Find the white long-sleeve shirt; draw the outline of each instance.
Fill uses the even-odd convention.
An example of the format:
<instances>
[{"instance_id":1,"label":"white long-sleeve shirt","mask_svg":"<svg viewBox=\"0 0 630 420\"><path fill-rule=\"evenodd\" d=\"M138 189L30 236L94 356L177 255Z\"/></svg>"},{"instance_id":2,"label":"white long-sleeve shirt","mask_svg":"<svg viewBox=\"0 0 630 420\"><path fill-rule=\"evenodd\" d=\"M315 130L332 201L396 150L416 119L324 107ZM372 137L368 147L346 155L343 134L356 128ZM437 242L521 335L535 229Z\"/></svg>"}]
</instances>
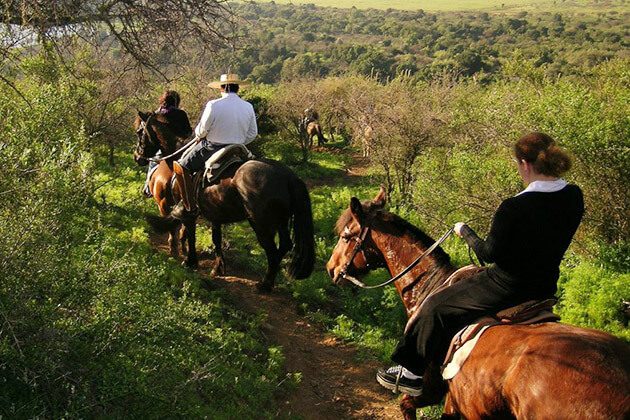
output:
<instances>
[{"instance_id":1,"label":"white long-sleeve shirt","mask_svg":"<svg viewBox=\"0 0 630 420\"><path fill-rule=\"evenodd\" d=\"M199 138L204 138L211 143L230 144L247 144L255 139L258 133L256 119L253 107L250 103L242 99L236 93L223 93L221 98L209 101L206 106L199 122L195 129L195 135Z\"/></svg>"}]
</instances>

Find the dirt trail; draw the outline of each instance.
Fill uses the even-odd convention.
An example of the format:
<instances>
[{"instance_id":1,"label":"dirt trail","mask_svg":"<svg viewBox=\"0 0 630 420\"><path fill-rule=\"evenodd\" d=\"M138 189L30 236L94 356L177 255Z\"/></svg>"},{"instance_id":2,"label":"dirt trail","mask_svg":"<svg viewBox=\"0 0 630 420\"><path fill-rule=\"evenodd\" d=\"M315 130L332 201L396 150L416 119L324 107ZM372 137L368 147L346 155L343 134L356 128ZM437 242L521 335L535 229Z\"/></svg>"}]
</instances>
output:
<instances>
[{"instance_id":1,"label":"dirt trail","mask_svg":"<svg viewBox=\"0 0 630 420\"><path fill-rule=\"evenodd\" d=\"M294 417L308 419L397 419L401 418L397 398L375 382L375 373L380 364L374 361L358 361L356 347L341 342L315 325L311 324L296 311L296 302L285 292L276 290L270 294L258 294L255 286L261 274L247 272L229 265L229 253L225 253L230 276L210 278L210 263L206 258L200 261L199 275L207 279L208 288L220 288L226 290L231 299L238 303L240 309L255 314L262 313L268 315L262 330L271 344L281 346L285 359L286 372L302 372L301 382L287 395L278 398L276 415L281 418ZM353 178L363 171L360 160L359 167L347 168L344 182L353 183ZM166 245L166 236L151 236L152 243L163 252L168 252ZM327 181L321 180L317 184L321 185ZM336 182L342 181L337 177Z\"/></svg>"},{"instance_id":2,"label":"dirt trail","mask_svg":"<svg viewBox=\"0 0 630 420\"><path fill-rule=\"evenodd\" d=\"M241 309L254 313L263 313L267 315L263 330L270 343L282 346L287 372L301 372L302 380L290 394L278 400L278 417L296 416L307 419L335 419L350 418L373 419L397 419L401 417L397 401L393 395L379 386L374 379L375 372L379 364L369 361L358 362L356 349L352 346L344 344L319 329L297 313L295 301L285 293L275 291L271 294L259 295L255 290L255 281L239 277L216 277L212 283L228 290L229 294L237 300Z\"/></svg>"}]
</instances>

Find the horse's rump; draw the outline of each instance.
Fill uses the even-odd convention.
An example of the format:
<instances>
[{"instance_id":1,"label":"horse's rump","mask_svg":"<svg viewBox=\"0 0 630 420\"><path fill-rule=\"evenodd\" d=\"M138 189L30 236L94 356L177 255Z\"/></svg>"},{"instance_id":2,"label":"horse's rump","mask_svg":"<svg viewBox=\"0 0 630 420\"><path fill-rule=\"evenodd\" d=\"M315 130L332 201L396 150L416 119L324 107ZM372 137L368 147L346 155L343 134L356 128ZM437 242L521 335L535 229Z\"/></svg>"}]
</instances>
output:
<instances>
[{"instance_id":1,"label":"horse's rump","mask_svg":"<svg viewBox=\"0 0 630 420\"><path fill-rule=\"evenodd\" d=\"M608 334L599 331L555 323L545 323L527 326L515 325L494 327L487 330L480 339L461 370L449 383L449 391L452 402L465 418L478 418L511 411L516 418L570 418L623 419L630 415L630 350L627 344ZM563 407L564 412L558 412L558 407Z\"/></svg>"},{"instance_id":2,"label":"horse's rump","mask_svg":"<svg viewBox=\"0 0 630 420\"><path fill-rule=\"evenodd\" d=\"M276 161L265 159L249 160L241 165L232 178L232 184L238 191L249 220L256 224L257 229L280 230L293 228L293 252L287 270L291 277L299 279L308 277L312 271L315 259L314 246L314 231L310 198L305 183L297 175L284 165Z\"/></svg>"}]
</instances>

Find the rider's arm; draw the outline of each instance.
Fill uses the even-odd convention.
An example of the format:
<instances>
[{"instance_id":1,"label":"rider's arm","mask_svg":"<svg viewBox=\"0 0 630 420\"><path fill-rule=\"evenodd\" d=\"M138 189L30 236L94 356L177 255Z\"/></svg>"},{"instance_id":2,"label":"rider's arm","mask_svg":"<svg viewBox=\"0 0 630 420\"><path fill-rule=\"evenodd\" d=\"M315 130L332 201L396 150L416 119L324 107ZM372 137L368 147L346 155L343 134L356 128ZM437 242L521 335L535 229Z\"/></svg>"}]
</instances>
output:
<instances>
[{"instance_id":1,"label":"rider's arm","mask_svg":"<svg viewBox=\"0 0 630 420\"><path fill-rule=\"evenodd\" d=\"M255 139L258 133L256 118L255 113L252 106L249 121L249 125L248 130L246 136L246 145Z\"/></svg>"},{"instance_id":2,"label":"rider's arm","mask_svg":"<svg viewBox=\"0 0 630 420\"><path fill-rule=\"evenodd\" d=\"M501 259L501 253L511 248L508 244L511 242L510 236L513 231L513 225L515 222L513 214L508 203L504 201L497 210L494 216L490 231L486 240L481 239L467 224L461 227L461 236L473 250L477 256L486 262L492 263L497 261L497 259Z\"/></svg>"},{"instance_id":3,"label":"rider's arm","mask_svg":"<svg viewBox=\"0 0 630 420\"><path fill-rule=\"evenodd\" d=\"M208 133L210 127L212 123L212 118L211 114L212 106L212 101L208 102L196 127L194 131L195 135L198 139L202 139L206 137Z\"/></svg>"}]
</instances>

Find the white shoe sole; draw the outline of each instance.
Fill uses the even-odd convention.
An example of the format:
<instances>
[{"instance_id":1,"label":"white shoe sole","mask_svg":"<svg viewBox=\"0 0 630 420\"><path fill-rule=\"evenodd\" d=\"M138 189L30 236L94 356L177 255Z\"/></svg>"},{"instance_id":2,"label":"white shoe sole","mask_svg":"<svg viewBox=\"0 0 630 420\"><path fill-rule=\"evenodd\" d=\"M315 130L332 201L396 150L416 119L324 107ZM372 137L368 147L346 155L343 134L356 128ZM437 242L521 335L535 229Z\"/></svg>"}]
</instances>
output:
<instances>
[{"instance_id":1,"label":"white shoe sole","mask_svg":"<svg viewBox=\"0 0 630 420\"><path fill-rule=\"evenodd\" d=\"M421 389L410 388L400 384L398 386L396 390L396 385L386 381L377 374L376 379L379 384L385 388L390 390L395 393L398 391L404 394L412 396L417 396L421 395L422 391Z\"/></svg>"}]
</instances>

